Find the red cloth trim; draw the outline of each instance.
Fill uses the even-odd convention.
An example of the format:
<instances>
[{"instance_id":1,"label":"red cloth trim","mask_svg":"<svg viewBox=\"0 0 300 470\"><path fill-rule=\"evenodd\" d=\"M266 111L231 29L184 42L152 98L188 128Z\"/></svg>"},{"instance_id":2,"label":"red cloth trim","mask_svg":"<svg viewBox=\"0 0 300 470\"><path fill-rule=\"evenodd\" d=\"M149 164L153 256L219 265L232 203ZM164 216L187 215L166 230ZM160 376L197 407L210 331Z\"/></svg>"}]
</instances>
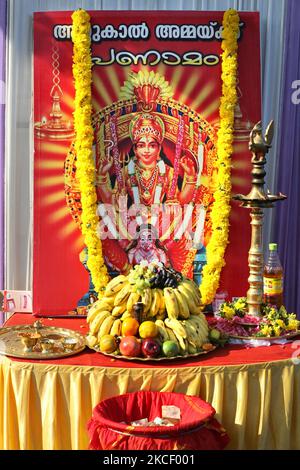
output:
<instances>
[{"instance_id":1,"label":"red cloth trim","mask_svg":"<svg viewBox=\"0 0 300 470\"><path fill-rule=\"evenodd\" d=\"M274 345L266 347L250 348L246 348L243 346L230 345L218 349L209 354L193 358L175 360L158 362L152 361L143 362L122 360L114 359L95 352L86 348L81 354L54 360L44 360L13 359L18 361L68 365L108 367L133 369L134 368L175 368L207 366L225 366L247 364L256 364L275 361L291 359L296 350L292 347L294 343L290 343L285 345ZM54 326L71 329L78 331L83 335L88 332L88 326L85 318L59 319L60 318L49 319L45 318L41 321L46 325ZM6 322L5 327L32 323L37 319L30 314L20 314L16 313Z\"/></svg>"}]
</instances>

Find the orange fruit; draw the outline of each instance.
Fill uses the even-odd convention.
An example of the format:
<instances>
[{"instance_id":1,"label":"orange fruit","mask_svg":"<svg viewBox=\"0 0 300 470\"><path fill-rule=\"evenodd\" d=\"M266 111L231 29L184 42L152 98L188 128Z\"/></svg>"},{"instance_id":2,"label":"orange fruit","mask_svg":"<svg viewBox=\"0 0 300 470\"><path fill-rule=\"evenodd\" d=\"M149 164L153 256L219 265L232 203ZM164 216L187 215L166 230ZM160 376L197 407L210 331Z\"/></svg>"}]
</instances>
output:
<instances>
[{"instance_id":1,"label":"orange fruit","mask_svg":"<svg viewBox=\"0 0 300 470\"><path fill-rule=\"evenodd\" d=\"M133 317L129 317L125 319L122 324L122 336L134 336L137 334L139 327L139 322Z\"/></svg>"},{"instance_id":2,"label":"orange fruit","mask_svg":"<svg viewBox=\"0 0 300 470\"><path fill-rule=\"evenodd\" d=\"M117 345L114 336L108 334L101 337L99 345L100 349L100 351L108 353L110 353L114 352L117 348Z\"/></svg>"},{"instance_id":3,"label":"orange fruit","mask_svg":"<svg viewBox=\"0 0 300 470\"><path fill-rule=\"evenodd\" d=\"M151 321L146 321L142 322L139 328L139 333L140 337L144 339L147 338L153 338L157 336L158 332L158 331L157 327L155 323Z\"/></svg>"}]
</instances>

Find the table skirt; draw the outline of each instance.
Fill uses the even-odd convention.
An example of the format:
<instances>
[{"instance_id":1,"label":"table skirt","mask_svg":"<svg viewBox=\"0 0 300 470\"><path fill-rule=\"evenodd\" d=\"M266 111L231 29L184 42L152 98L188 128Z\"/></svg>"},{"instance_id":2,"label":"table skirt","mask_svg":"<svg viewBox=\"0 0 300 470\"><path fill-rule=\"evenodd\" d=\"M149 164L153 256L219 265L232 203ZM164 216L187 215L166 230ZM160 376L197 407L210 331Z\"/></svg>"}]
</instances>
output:
<instances>
[{"instance_id":1,"label":"table skirt","mask_svg":"<svg viewBox=\"0 0 300 470\"><path fill-rule=\"evenodd\" d=\"M91 416L93 407L106 398L120 394L142 390L177 392L201 397L216 409L216 417L226 429L231 439L228 449L300 449L300 366L293 363L292 359L243 365L175 367L157 368L140 367L136 368L118 367L101 367L21 362L2 357L0 367L0 449L88 449L87 423Z\"/></svg>"}]
</instances>

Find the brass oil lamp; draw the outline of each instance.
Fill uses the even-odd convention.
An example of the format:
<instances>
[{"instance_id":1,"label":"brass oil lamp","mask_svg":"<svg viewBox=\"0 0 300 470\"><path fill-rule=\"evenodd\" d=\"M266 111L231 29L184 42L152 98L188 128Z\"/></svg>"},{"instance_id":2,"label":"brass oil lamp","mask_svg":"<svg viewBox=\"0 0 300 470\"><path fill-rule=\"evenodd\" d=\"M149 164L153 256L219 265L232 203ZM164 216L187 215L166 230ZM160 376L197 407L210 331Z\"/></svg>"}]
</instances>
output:
<instances>
[{"instance_id":1,"label":"brass oil lamp","mask_svg":"<svg viewBox=\"0 0 300 470\"><path fill-rule=\"evenodd\" d=\"M248 195L237 194L232 198L241 202L241 207L250 208L251 226L251 244L248 257L249 273L249 288L247 292L247 299L249 314L257 316L261 315L261 306L263 298L263 266L264 262L263 255L262 230L263 226L263 209L268 208L272 208L275 202L286 199L286 196L281 193L274 195L264 189L266 172L264 167L267 161L266 155L271 147L273 137L274 121L270 122L267 128L264 137L261 120L255 125L250 134L249 149L252 153L252 157L251 161L252 165L252 188Z\"/></svg>"},{"instance_id":2,"label":"brass oil lamp","mask_svg":"<svg viewBox=\"0 0 300 470\"><path fill-rule=\"evenodd\" d=\"M34 126L35 135L37 138L51 140L69 140L73 138L75 134L74 128L72 122L63 118L63 114L61 110L61 99L63 92L60 86L60 63L59 61L60 57L58 48L53 41L52 46L52 79L53 85L50 94L52 102L52 108L48 119L44 116L40 122L36 122Z\"/></svg>"}]
</instances>

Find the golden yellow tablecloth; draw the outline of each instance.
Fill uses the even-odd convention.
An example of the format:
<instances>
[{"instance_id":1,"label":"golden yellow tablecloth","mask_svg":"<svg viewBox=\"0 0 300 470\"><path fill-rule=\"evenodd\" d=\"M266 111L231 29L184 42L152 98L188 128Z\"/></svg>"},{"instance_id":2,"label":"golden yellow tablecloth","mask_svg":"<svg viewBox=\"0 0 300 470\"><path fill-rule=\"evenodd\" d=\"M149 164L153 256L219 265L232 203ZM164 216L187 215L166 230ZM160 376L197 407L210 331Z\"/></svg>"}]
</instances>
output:
<instances>
[{"instance_id":1,"label":"golden yellow tablecloth","mask_svg":"<svg viewBox=\"0 0 300 470\"><path fill-rule=\"evenodd\" d=\"M225 426L231 439L228 449L300 449L300 365L294 365L290 359L268 363L260 363L243 365L171 368L127 368L124 362L124 368L57 365L14 361L4 357L0 366L0 449L88 449L88 437L85 426L91 416L93 407L103 399L118 394L140 390L171 391L200 396L214 406L217 412L216 418Z\"/></svg>"}]
</instances>

